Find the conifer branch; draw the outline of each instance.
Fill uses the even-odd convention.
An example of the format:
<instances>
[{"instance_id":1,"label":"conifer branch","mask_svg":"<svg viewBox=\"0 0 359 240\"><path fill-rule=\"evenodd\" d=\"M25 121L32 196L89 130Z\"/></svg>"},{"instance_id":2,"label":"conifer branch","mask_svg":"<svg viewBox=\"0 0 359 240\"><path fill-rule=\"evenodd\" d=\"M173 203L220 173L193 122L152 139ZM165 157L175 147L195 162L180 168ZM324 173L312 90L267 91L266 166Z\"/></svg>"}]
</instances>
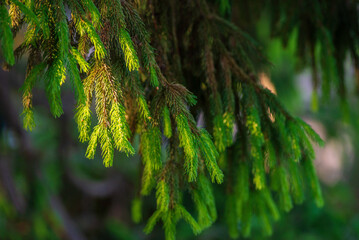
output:
<instances>
[{"instance_id":1,"label":"conifer branch","mask_svg":"<svg viewBox=\"0 0 359 240\"><path fill-rule=\"evenodd\" d=\"M272 233L271 222L280 218L279 208L288 211L296 204L302 203L306 196L306 183L310 188L317 206L323 206L323 201L313 162L315 155L311 141L323 145L323 141L308 124L288 113L274 94L260 85L258 74L269 64L261 52L257 42L234 23L226 18L231 6L227 0L220 1L220 7L204 0L184 2L178 10L174 1L137 1L138 10L132 1L109 0L29 1L10 0L0 2L0 47L6 63L12 66L24 53L29 53L28 69L23 88L23 108L24 128L31 130L34 126L32 96L32 90L37 84L45 86L52 114L58 118L62 113L61 92L66 80L71 83L77 103L75 119L78 126L80 142L88 142L86 157L94 160L99 145L104 166L109 167L113 165L115 149L132 156L138 148L142 163L140 167L142 172L141 188L132 205L132 213L135 223L141 220L142 197L155 192L157 207L143 231L150 233L158 221L162 222L166 239L176 239L176 224L182 219L190 226L194 234L198 234L217 220L216 201L223 201L213 193L212 183L226 184L217 190L224 195L225 209L224 218L231 238L250 235L254 217L265 236ZM337 64L340 60L335 52L336 38L323 20L325 16L321 14L314 24L320 29L317 40L320 44L321 64L326 69L322 75L327 79L326 93L330 92L330 80L344 97L343 70ZM24 42L13 52L14 36L24 25L26 29ZM184 198L183 191L191 195L196 218ZM316 45L311 44L312 63L317 63ZM188 16L178 14L185 9ZM147 15L141 9L150 9ZM97 117L92 121L93 112ZM186 83L186 87L178 83Z\"/></svg>"},{"instance_id":2,"label":"conifer branch","mask_svg":"<svg viewBox=\"0 0 359 240\"><path fill-rule=\"evenodd\" d=\"M1 36L0 40L2 52L4 56L7 63L11 65L15 64L15 59L13 51L13 47L14 43L13 42L13 38L10 26L11 26L11 20L7 9L6 8L5 4L0 3L0 34Z\"/></svg>"}]
</instances>

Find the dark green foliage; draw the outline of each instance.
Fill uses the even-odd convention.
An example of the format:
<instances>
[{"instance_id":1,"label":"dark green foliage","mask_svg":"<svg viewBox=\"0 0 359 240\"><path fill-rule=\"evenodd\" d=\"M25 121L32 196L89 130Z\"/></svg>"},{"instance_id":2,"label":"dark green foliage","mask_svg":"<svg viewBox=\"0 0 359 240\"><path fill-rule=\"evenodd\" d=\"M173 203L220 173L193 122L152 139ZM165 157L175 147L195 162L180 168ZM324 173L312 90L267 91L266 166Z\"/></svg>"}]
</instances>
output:
<instances>
[{"instance_id":1,"label":"dark green foliage","mask_svg":"<svg viewBox=\"0 0 359 240\"><path fill-rule=\"evenodd\" d=\"M265 11L270 17L270 31L272 36L281 39L286 46L291 38L295 40L298 65L301 69L306 66L311 66L313 87L312 106L313 110L318 110L319 104L323 102L328 102L332 97L332 92L336 92L341 98L344 115L347 108L346 96L349 90L345 81L344 70L346 57L350 57L357 72L359 67L359 54L358 50L359 44L359 25L358 21L357 0L349 0L344 4L339 0L332 0L328 1L322 0L289 1L281 0L268 0L264 5L262 1L252 1L249 6L238 8L242 16L246 16L244 12L247 7L256 7L257 11ZM259 16L259 15L247 20L247 27L252 28ZM358 92L359 74L356 74L355 85L356 94Z\"/></svg>"},{"instance_id":2,"label":"dark green foliage","mask_svg":"<svg viewBox=\"0 0 359 240\"><path fill-rule=\"evenodd\" d=\"M62 116L61 88L66 81L71 83L76 101L76 112L75 119L78 126L80 142L88 142L86 157L93 160L99 147L105 168L112 166L115 150L130 155L137 154L132 145L135 138L139 139L139 152L142 162L140 166L141 178L138 194L132 203L132 217L134 222L147 221L145 232L150 233L158 222L162 222L166 239L176 239L176 224L182 219L190 226L194 234L199 234L217 220L216 203L225 205L224 219L231 237L250 236L255 219L266 236L272 234L272 222L280 218L279 208L287 212L304 201L309 186L316 204L322 207L323 201L313 162L315 158L312 144L323 144L321 138L303 120L295 118L284 109L275 95L260 84L259 73L265 71L269 63L263 56L256 42L245 32L228 19L231 12L231 1L185 1L180 4L170 1L69 0L59 1L11 1L0 1L0 38L2 53L7 64L14 65L15 57L28 53L27 74L23 88L23 113L24 127L30 130L34 127L32 97L32 89L39 83L45 86L52 114L56 117ZM354 59L358 58L356 32L352 25L353 36L345 40L347 44L341 52L335 53L331 52L342 39L332 39L336 28L324 25L314 37L297 19L303 8L280 3L287 8L279 12L292 19L272 26L286 39L284 32L293 32L293 25L299 25L298 44L303 44L299 54L312 53L312 68L316 77L317 61L322 63L325 92L330 91L329 81L338 81L338 90L343 94L342 75L343 52L350 51ZM150 195L155 192L157 208L149 219L142 219L142 197ZM27 25L24 42L13 53L13 33L22 25ZM330 7L319 0L311 5L313 12ZM218 188L223 198L213 195L212 184L221 184ZM320 22L327 23L323 15L318 13ZM316 59L316 51L321 53L320 61ZM19 21L19 15L24 14L24 21ZM316 89L318 80L312 79ZM188 202L193 204L194 208L187 207ZM275 13L275 6L269 10ZM308 22L317 22L310 18Z\"/></svg>"}]
</instances>

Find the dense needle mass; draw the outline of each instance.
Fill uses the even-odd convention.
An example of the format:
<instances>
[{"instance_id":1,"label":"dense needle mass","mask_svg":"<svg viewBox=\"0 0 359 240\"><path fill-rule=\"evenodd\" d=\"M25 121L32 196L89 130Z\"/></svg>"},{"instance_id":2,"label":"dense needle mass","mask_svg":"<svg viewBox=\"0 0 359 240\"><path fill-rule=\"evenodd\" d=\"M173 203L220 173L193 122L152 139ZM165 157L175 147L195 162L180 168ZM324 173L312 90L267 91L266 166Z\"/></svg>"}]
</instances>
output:
<instances>
[{"instance_id":1,"label":"dense needle mass","mask_svg":"<svg viewBox=\"0 0 359 240\"><path fill-rule=\"evenodd\" d=\"M9 66L26 53L28 57L26 78L22 87L24 128L31 130L36 126L33 117L32 90L38 83L44 84L52 114L58 118L62 113L61 88L65 82L71 82L77 102L75 119L79 129L79 141L88 143L86 157L92 159L100 148L104 166L109 167L113 165L115 150L131 155L136 154L131 142L137 134L140 138L140 146L138 154L142 155L140 195L133 201L132 212L134 221L147 220L145 232L150 233L158 222L162 222L166 239L175 239L177 222L182 219L190 226L194 234L199 234L217 220L216 202L218 197L213 195L213 184L217 184L225 199L225 220L230 237L250 236L252 221L255 217L262 228L264 235L270 235L272 222L280 217L280 210L289 211L294 203L301 204L310 191L317 205L322 206L323 200L313 164L315 158L312 143L324 144L319 136L303 121L294 117L280 104L275 95L260 84L258 75L269 64L252 38L227 17L231 9L230 0L221 0L219 5L210 1L177 1L64 0L58 1L42 0L0 0L0 40L3 58ZM328 70L336 62L343 61L343 57L324 51L337 44L336 39L325 38L331 34L323 17L323 24L317 39L319 51L323 53L322 63ZM141 213L141 198L153 193L158 207L149 219L143 219ZM13 51L13 39L22 25L26 28L25 39L17 49ZM342 68L338 68L339 82L335 86L344 97L345 93L341 75ZM187 208L183 200L188 194L195 208ZM309 36L305 29L299 28L300 38ZM309 49L314 57L313 71L317 71L314 49ZM323 87L329 88L331 78L323 83ZM284 31L286 25L278 24L279 30ZM328 77L332 74L327 70L323 74ZM319 83L315 77L314 82L316 89ZM199 116L203 116L203 120L195 121ZM351 38L345 43L352 44ZM292 20L296 24L295 13ZM353 53L357 61L357 53Z\"/></svg>"}]
</instances>

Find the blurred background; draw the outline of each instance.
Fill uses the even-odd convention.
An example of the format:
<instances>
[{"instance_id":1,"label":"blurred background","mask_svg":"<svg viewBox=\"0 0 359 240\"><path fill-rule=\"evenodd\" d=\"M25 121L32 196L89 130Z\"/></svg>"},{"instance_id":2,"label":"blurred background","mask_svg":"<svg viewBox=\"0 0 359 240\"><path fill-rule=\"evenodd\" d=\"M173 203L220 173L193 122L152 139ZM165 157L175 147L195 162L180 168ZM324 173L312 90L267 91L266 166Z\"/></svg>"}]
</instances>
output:
<instances>
[{"instance_id":1,"label":"blurred background","mask_svg":"<svg viewBox=\"0 0 359 240\"><path fill-rule=\"evenodd\" d=\"M156 208L153 196L145 197L143 219L140 224L135 224L131 219L131 207L138 191L139 168L140 160L138 156L130 157L115 152L114 167L106 169L103 165L99 155L93 161L85 158L86 144L79 144L77 129L73 118L75 103L70 86L64 85L62 93L64 115L57 119L51 117L44 89L40 86L34 91L35 120L37 127L31 132L24 132L20 115L22 110L20 88L25 78L26 62L24 58L9 71L0 70L0 239L129 239L163 239L162 228L158 226L150 236L146 236L143 232L145 221ZM269 239L325 240L330 239L359 239L359 149L357 145L359 141L359 117L358 98L355 94L353 85L355 74L349 54L345 64L345 80L348 87L347 101L350 107L344 110L336 96L332 96L329 101L318 104L313 99L311 76L311 70L304 66L299 67L296 55L297 46L295 32L290 37L285 48L280 40L270 36L267 16L263 13L253 32L273 66L265 73L261 74L262 84L277 94L280 100L291 113L304 119L319 133L326 143L325 147L316 149L317 156L316 167L322 186L326 206L320 209L309 200L293 209L289 214L283 214L281 219L274 224L274 234ZM218 222L199 236L193 237L190 229L184 222L178 225L178 239L229 239L220 213ZM253 231L251 239L262 239L260 234ZM134 137L134 147L138 149L139 139ZM223 206L217 206L219 213L223 212ZM15 45L22 39L20 34Z\"/></svg>"}]
</instances>

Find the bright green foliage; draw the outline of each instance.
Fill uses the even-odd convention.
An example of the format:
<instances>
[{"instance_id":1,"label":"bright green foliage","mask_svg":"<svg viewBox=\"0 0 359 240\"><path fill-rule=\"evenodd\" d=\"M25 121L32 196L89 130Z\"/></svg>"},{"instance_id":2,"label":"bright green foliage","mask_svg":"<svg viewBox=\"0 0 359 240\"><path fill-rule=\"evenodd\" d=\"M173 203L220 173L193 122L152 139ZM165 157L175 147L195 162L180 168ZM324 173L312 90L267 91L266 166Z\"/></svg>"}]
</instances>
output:
<instances>
[{"instance_id":1,"label":"bright green foliage","mask_svg":"<svg viewBox=\"0 0 359 240\"><path fill-rule=\"evenodd\" d=\"M299 123L305 132L311 140L319 144L319 146L324 146L325 143L315 131L306 123L301 119L297 118L296 117L296 122Z\"/></svg>"},{"instance_id":2,"label":"bright green foliage","mask_svg":"<svg viewBox=\"0 0 359 240\"><path fill-rule=\"evenodd\" d=\"M162 220L164 225L164 229L165 235L166 240L172 240L176 239L176 226L177 222L181 219L188 223L192 230L195 235L199 234L201 232L201 228L197 222L187 210L181 205L175 205L173 209L164 212L159 210L156 211L149 220L146 226L144 231L149 234L153 229L154 226L159 219L160 217Z\"/></svg>"},{"instance_id":3,"label":"bright green foliage","mask_svg":"<svg viewBox=\"0 0 359 240\"><path fill-rule=\"evenodd\" d=\"M142 177L141 194L144 196L149 195L151 191L155 185L155 174L150 164L145 164L143 170Z\"/></svg>"},{"instance_id":4,"label":"bright green foliage","mask_svg":"<svg viewBox=\"0 0 359 240\"><path fill-rule=\"evenodd\" d=\"M29 22L32 22L37 25L40 25L40 23L37 17L36 16L28 7L18 0L11 0L11 3L17 7L18 7L19 11L27 17ZM14 24L15 23L11 24L14 25Z\"/></svg>"},{"instance_id":5,"label":"bright green foliage","mask_svg":"<svg viewBox=\"0 0 359 240\"><path fill-rule=\"evenodd\" d=\"M129 34L126 30L122 28L120 31L119 41L120 41L121 48L123 52L127 69L130 71L138 70L139 68L139 61L131 39Z\"/></svg>"},{"instance_id":6,"label":"bright green foliage","mask_svg":"<svg viewBox=\"0 0 359 240\"><path fill-rule=\"evenodd\" d=\"M163 179L159 181L157 185L156 195L157 201L157 209L162 212L167 212L169 207L169 203L170 199L168 186L167 185L165 181L165 179Z\"/></svg>"},{"instance_id":7,"label":"bright green foliage","mask_svg":"<svg viewBox=\"0 0 359 240\"><path fill-rule=\"evenodd\" d=\"M24 127L30 130L34 127L32 97L32 89L38 85L45 87L51 111L55 117L60 117L63 112L60 90L68 83L72 85L76 101L75 119L78 126L80 142L87 142L86 158L101 158L105 167L112 167L115 150L131 155L135 154L133 139L140 139L139 152L141 159L138 192L132 204L132 219L137 223L142 220L142 196L155 197L157 207L147 222L145 232L150 233L158 222L162 221L166 240L176 239L176 224L182 219L190 226L194 234L198 234L219 219L225 222L231 237L250 236L253 224L259 225L264 235L272 234L272 222L280 218L279 208L289 212L294 203L302 203L306 196L308 184L317 206L323 206L323 201L313 162L315 158L312 143L324 144L322 140L305 122L290 115L278 101L275 95L262 87L258 77L269 63L262 56L257 43L241 29L227 19L234 1L184 1L178 10L172 1L67 0L59 1L25 1L15 0L0 4L0 40L3 57L8 65L13 65L16 58L28 53L27 76L23 87ZM333 39L325 42L326 34L324 30L320 35L318 50L329 58L321 58L323 66L331 66L340 60L327 50L327 45L333 49ZM13 38L23 25L27 23L24 42L13 52ZM225 213L217 214L216 204L225 205ZM221 184L214 195L213 183ZM331 72L323 72L323 76L330 78ZM191 202L195 207L186 207ZM96 153L99 147L101 155Z\"/></svg>"},{"instance_id":8,"label":"bright green foliage","mask_svg":"<svg viewBox=\"0 0 359 240\"><path fill-rule=\"evenodd\" d=\"M23 127L27 130L32 131L32 130L35 126L34 118L33 113L34 112L29 109L24 109L22 113L23 119Z\"/></svg>"},{"instance_id":9,"label":"bright green foliage","mask_svg":"<svg viewBox=\"0 0 359 240\"><path fill-rule=\"evenodd\" d=\"M113 162L113 145L112 140L110 136L109 129L104 128L103 125L99 125L103 128L99 131L101 131L101 139L99 140L101 145L103 162L106 167L108 167L112 166Z\"/></svg>"},{"instance_id":10,"label":"bright green foliage","mask_svg":"<svg viewBox=\"0 0 359 240\"><path fill-rule=\"evenodd\" d=\"M236 213L237 212L232 210L237 208L235 203L234 196L232 195L227 195L225 205L225 216L226 224L228 229L229 235L232 238L236 238L239 236L238 227L238 218ZM246 207L249 208L249 206Z\"/></svg>"},{"instance_id":11,"label":"bright green foliage","mask_svg":"<svg viewBox=\"0 0 359 240\"><path fill-rule=\"evenodd\" d=\"M160 219L161 210L160 212L160 210L156 210L151 217L150 217L144 230L144 232L148 234L151 233L153 229L156 224Z\"/></svg>"},{"instance_id":12,"label":"bright green foliage","mask_svg":"<svg viewBox=\"0 0 359 240\"><path fill-rule=\"evenodd\" d=\"M157 210L153 214L148 221L146 226L144 230L146 233L150 233L157 222L162 219L166 239L175 239L176 233L176 225L179 220L182 219L187 222L192 229L193 233L197 234L201 232L202 228L189 212L183 207L181 203L182 195L178 188L178 181L179 177L182 178L182 176L178 175L178 172L171 173L167 171L174 167L174 159L170 159L166 164L160 176L160 178L157 184L156 194L157 202Z\"/></svg>"},{"instance_id":13,"label":"bright green foliage","mask_svg":"<svg viewBox=\"0 0 359 240\"><path fill-rule=\"evenodd\" d=\"M75 95L78 102L79 103L84 104L86 100L82 83L79 70L77 67L76 61L74 57L70 54L69 53L68 60L68 66L67 64L68 71L68 75L71 80L72 80L72 84L75 91ZM81 67L80 65L80 69L82 69Z\"/></svg>"},{"instance_id":14,"label":"bright green foliage","mask_svg":"<svg viewBox=\"0 0 359 240\"><path fill-rule=\"evenodd\" d=\"M161 152L161 135L160 131L158 127L151 127L143 132L141 135L141 152L143 160L144 165L148 165L149 168L154 171L158 170L162 167Z\"/></svg>"},{"instance_id":15,"label":"bright green foliage","mask_svg":"<svg viewBox=\"0 0 359 240\"><path fill-rule=\"evenodd\" d=\"M133 154L134 150L129 141L130 134L125 114L125 110L120 101L120 95L116 86L115 78L113 76L108 66L103 62L97 61L92 68L88 76L85 80L85 93L87 96L86 104L79 107L76 116L80 132L80 140L85 142L88 138L88 132L90 124L90 111L89 106L92 99L92 93L94 90L97 103L95 108L99 123L96 127L102 128L100 138L97 136L91 136L90 143L99 139L101 144L102 151L102 155L105 156L104 162L106 166L112 166L113 148L115 148L128 154ZM91 148L88 151L87 158L93 158L96 150L96 145L93 143Z\"/></svg>"},{"instance_id":16,"label":"bright green foliage","mask_svg":"<svg viewBox=\"0 0 359 240\"><path fill-rule=\"evenodd\" d=\"M226 138L224 122L223 117L220 115L219 115L214 118L214 122L213 133L215 141L215 144L219 152L223 152L225 150L226 146L225 142L227 138Z\"/></svg>"},{"instance_id":17,"label":"bright green foliage","mask_svg":"<svg viewBox=\"0 0 359 240\"><path fill-rule=\"evenodd\" d=\"M307 175L308 181L310 185L313 197L317 206L323 206L324 203L320 187L318 179L315 173L315 169L313 165L313 163L311 159L304 159L304 165Z\"/></svg>"},{"instance_id":18,"label":"bright green foliage","mask_svg":"<svg viewBox=\"0 0 359 240\"><path fill-rule=\"evenodd\" d=\"M61 93L61 86L64 82L66 78L66 65L69 60L67 59L69 51L70 44L69 37L70 39L68 27L66 20L66 14L64 9L64 5L62 1L58 1L57 4L49 4L48 15L51 16L49 20L50 29L50 33L52 36L49 40L49 44L54 44L53 49L51 49L48 56L50 63L44 75L44 80L46 84L46 91L50 104L50 108L52 113L55 117L59 117L63 112L62 108ZM58 19L54 19L53 15L58 15ZM72 69L71 73L74 74L73 69ZM77 77L77 82L79 81L79 77Z\"/></svg>"},{"instance_id":19,"label":"bright green foliage","mask_svg":"<svg viewBox=\"0 0 359 240\"><path fill-rule=\"evenodd\" d=\"M101 17L97 7L96 6L92 0L81 0L81 2L84 8L85 9L90 13L93 24L96 29L101 26Z\"/></svg>"},{"instance_id":20,"label":"bright green foliage","mask_svg":"<svg viewBox=\"0 0 359 240\"><path fill-rule=\"evenodd\" d=\"M80 68L80 71L83 72L87 73L90 67L89 63L88 63L78 50L76 48L72 48L71 51L71 53L75 59Z\"/></svg>"},{"instance_id":21,"label":"bright green foliage","mask_svg":"<svg viewBox=\"0 0 359 240\"><path fill-rule=\"evenodd\" d=\"M140 113L142 117L142 118L147 119L151 119L151 118L148 106L146 102L146 101L142 95L137 99Z\"/></svg>"},{"instance_id":22,"label":"bright green foliage","mask_svg":"<svg viewBox=\"0 0 359 240\"><path fill-rule=\"evenodd\" d=\"M235 194L240 197L237 199L237 203L240 208L238 209L239 213L240 216L241 214L241 209L243 202L244 202L248 201L250 192L249 173L248 168L245 163L240 163L237 179L235 180L238 185L238 188L236 188Z\"/></svg>"},{"instance_id":23,"label":"bright green foliage","mask_svg":"<svg viewBox=\"0 0 359 240\"><path fill-rule=\"evenodd\" d=\"M275 203L274 202L273 198L271 196L269 191L268 190L264 190L264 191L259 192L263 195L259 197L263 197L265 203L268 208L268 210L273 218L274 220L278 220L280 218L280 214L278 209Z\"/></svg>"},{"instance_id":24,"label":"bright green foliage","mask_svg":"<svg viewBox=\"0 0 359 240\"><path fill-rule=\"evenodd\" d=\"M176 117L176 121L179 134L180 144L181 147L183 147L185 154L185 168L186 172L188 175L188 181L190 182L195 181L197 177L198 159L197 151L195 147L195 140L192 132L190 128L188 123L188 119L182 114L181 114Z\"/></svg>"},{"instance_id":25,"label":"bright green foliage","mask_svg":"<svg viewBox=\"0 0 359 240\"><path fill-rule=\"evenodd\" d=\"M0 4L0 35L2 36L0 40L1 45L1 49L5 58L6 62L7 62L11 65L15 64L15 59L13 51L13 44L14 46L13 38L11 30L11 20L8 12L5 5L4 4Z\"/></svg>"},{"instance_id":26,"label":"bright green foliage","mask_svg":"<svg viewBox=\"0 0 359 240\"><path fill-rule=\"evenodd\" d=\"M200 175L198 180L198 184L196 188L193 189L191 193L192 195L193 200L195 204L198 215L198 223L202 230L203 229L208 228L213 223L214 223L217 218L216 206L215 205L215 200L212 189L210 183L207 178L202 175Z\"/></svg>"},{"instance_id":27,"label":"bright green foliage","mask_svg":"<svg viewBox=\"0 0 359 240\"><path fill-rule=\"evenodd\" d=\"M80 142L85 142L89 140L89 134L91 126L91 112L90 107L84 104L82 104L78 106L77 112L75 116L76 120L79 130L79 138Z\"/></svg>"},{"instance_id":28,"label":"bright green foliage","mask_svg":"<svg viewBox=\"0 0 359 240\"><path fill-rule=\"evenodd\" d=\"M206 130L202 129L201 130L200 137L198 141L202 156L204 159L208 170L211 176L212 182L222 183L223 181L223 174L221 170L218 166L216 160L218 157L218 153L212 141L210 136Z\"/></svg>"},{"instance_id":29,"label":"bright green foliage","mask_svg":"<svg viewBox=\"0 0 359 240\"><path fill-rule=\"evenodd\" d=\"M171 138L172 134L172 130L171 123L170 115L169 111L167 107L166 106L163 110L163 124L164 134L167 138Z\"/></svg>"},{"instance_id":30,"label":"bright green foliage","mask_svg":"<svg viewBox=\"0 0 359 240\"><path fill-rule=\"evenodd\" d=\"M293 206L289 189L289 180L288 175L286 171L287 170L282 167L279 167L277 171L278 171L279 185L279 195L281 204L280 204L285 211L290 211Z\"/></svg>"},{"instance_id":31,"label":"bright green foliage","mask_svg":"<svg viewBox=\"0 0 359 240\"><path fill-rule=\"evenodd\" d=\"M95 28L88 20L84 19L78 19L76 23L76 27L78 32L82 35L87 34L87 36L91 42L94 46L95 52L94 50L94 54L97 60L99 60L103 59L106 55L106 51L104 46L100 38L95 29Z\"/></svg>"},{"instance_id":32,"label":"bright green foliage","mask_svg":"<svg viewBox=\"0 0 359 240\"><path fill-rule=\"evenodd\" d=\"M264 202L264 197L259 195L258 195L255 201L256 206L254 207L257 209L259 217L260 222L261 220L263 234L264 236L268 236L272 234L272 228L271 226L269 214L267 214L268 207L265 200Z\"/></svg>"},{"instance_id":33,"label":"bright green foliage","mask_svg":"<svg viewBox=\"0 0 359 240\"><path fill-rule=\"evenodd\" d=\"M156 87L160 84L159 83L157 75L155 68L151 66L150 69L151 84Z\"/></svg>"},{"instance_id":34,"label":"bright green foliage","mask_svg":"<svg viewBox=\"0 0 359 240\"><path fill-rule=\"evenodd\" d=\"M96 125L98 126L95 126L91 135L87 149L86 153L86 157L90 159L93 159L95 155L95 152L97 147L98 141L99 136L100 138L101 132L101 125Z\"/></svg>"},{"instance_id":35,"label":"bright green foliage","mask_svg":"<svg viewBox=\"0 0 359 240\"><path fill-rule=\"evenodd\" d=\"M231 112L225 112L223 116L223 123L225 130L225 139L224 137L225 146L228 147L232 145L233 143L233 135L234 131L235 119L234 114Z\"/></svg>"},{"instance_id":36,"label":"bright green foliage","mask_svg":"<svg viewBox=\"0 0 359 240\"><path fill-rule=\"evenodd\" d=\"M272 231L270 221L279 219L278 207L288 212L293 206L292 198L296 204L303 202L305 196L303 175L312 172L303 165L305 155L313 159L314 153L308 137L321 144L323 140L306 124L291 117L288 113L284 112L282 107L275 99L272 93L254 85L254 88L245 83L238 86L238 97L243 100L242 114L246 116L246 121L239 126L240 135L238 135L234 143L235 148L226 151L232 152L233 156L241 162L228 161L224 173L229 175L230 187L227 194L226 219L230 235L234 238L238 237L240 233L244 236L248 236L251 231L251 216L256 216L260 221L264 235L270 235ZM278 192L279 202L275 202L271 192ZM243 224L241 228L237 227L239 222ZM316 176L313 181L315 186ZM318 206L322 206L318 200ZM246 132L249 136L244 137ZM314 189L313 195L317 194ZM250 148L246 147L248 142ZM265 107L260 107L263 103ZM279 146L275 145L279 141ZM252 187L250 182L254 183Z\"/></svg>"},{"instance_id":37,"label":"bright green foliage","mask_svg":"<svg viewBox=\"0 0 359 240\"><path fill-rule=\"evenodd\" d=\"M248 92L249 96L244 96L247 97L245 108L246 106L247 112L248 110L246 122L246 127L250 135L250 155L253 161L252 171L254 176L253 182L258 190L261 190L265 185L265 177L263 161L263 155L260 150L264 142L264 137L261 129L260 116L259 118L258 108L256 100L256 96L251 92L253 91L250 87L249 90L252 90Z\"/></svg>"},{"instance_id":38,"label":"bright green foliage","mask_svg":"<svg viewBox=\"0 0 359 240\"><path fill-rule=\"evenodd\" d=\"M191 228L194 234L196 235L200 233L201 232L201 228L194 218L191 215L183 206L179 205L177 208L178 213L183 220L186 221Z\"/></svg>"},{"instance_id":39,"label":"bright green foliage","mask_svg":"<svg viewBox=\"0 0 359 240\"><path fill-rule=\"evenodd\" d=\"M19 6L15 5L14 3L10 3L9 10L8 8L9 15L11 19L11 27L14 28L19 26L21 18L21 12Z\"/></svg>"},{"instance_id":40,"label":"bright green foliage","mask_svg":"<svg viewBox=\"0 0 359 240\"><path fill-rule=\"evenodd\" d=\"M302 175L301 171L298 168L295 161L289 161L288 171L288 175L290 178L290 183L292 184L292 188L291 191L293 192L292 196L296 204L300 204L303 202L304 198L304 191Z\"/></svg>"},{"instance_id":41,"label":"bright green foliage","mask_svg":"<svg viewBox=\"0 0 359 240\"><path fill-rule=\"evenodd\" d=\"M35 125L33 117L32 106L32 90L35 84L37 79L43 72L45 68L45 64L44 63L40 63L28 71L25 81L22 87L23 95L23 107L24 109L22 114L23 116L23 125L26 130L30 130L31 131Z\"/></svg>"},{"instance_id":42,"label":"bright green foliage","mask_svg":"<svg viewBox=\"0 0 359 240\"><path fill-rule=\"evenodd\" d=\"M135 223L139 223L142 219L142 203L141 199L137 198L136 198L132 200L131 213L132 219Z\"/></svg>"},{"instance_id":43,"label":"bright green foliage","mask_svg":"<svg viewBox=\"0 0 359 240\"><path fill-rule=\"evenodd\" d=\"M126 122L125 111L124 107L119 103L115 101L113 101L110 113L111 128L111 132L113 136L115 143L116 148L120 151L124 151L128 154L132 154L134 153L134 149L133 148L129 142L130 132L128 126Z\"/></svg>"},{"instance_id":44,"label":"bright green foliage","mask_svg":"<svg viewBox=\"0 0 359 240\"><path fill-rule=\"evenodd\" d=\"M52 114L56 117L60 117L63 113L61 97L61 90L60 88L65 79L65 75L66 71L63 60L60 59L60 56L55 56L54 62L52 64L47 70L44 76L46 83L47 87L46 89L48 98L50 102L50 107Z\"/></svg>"}]
</instances>

